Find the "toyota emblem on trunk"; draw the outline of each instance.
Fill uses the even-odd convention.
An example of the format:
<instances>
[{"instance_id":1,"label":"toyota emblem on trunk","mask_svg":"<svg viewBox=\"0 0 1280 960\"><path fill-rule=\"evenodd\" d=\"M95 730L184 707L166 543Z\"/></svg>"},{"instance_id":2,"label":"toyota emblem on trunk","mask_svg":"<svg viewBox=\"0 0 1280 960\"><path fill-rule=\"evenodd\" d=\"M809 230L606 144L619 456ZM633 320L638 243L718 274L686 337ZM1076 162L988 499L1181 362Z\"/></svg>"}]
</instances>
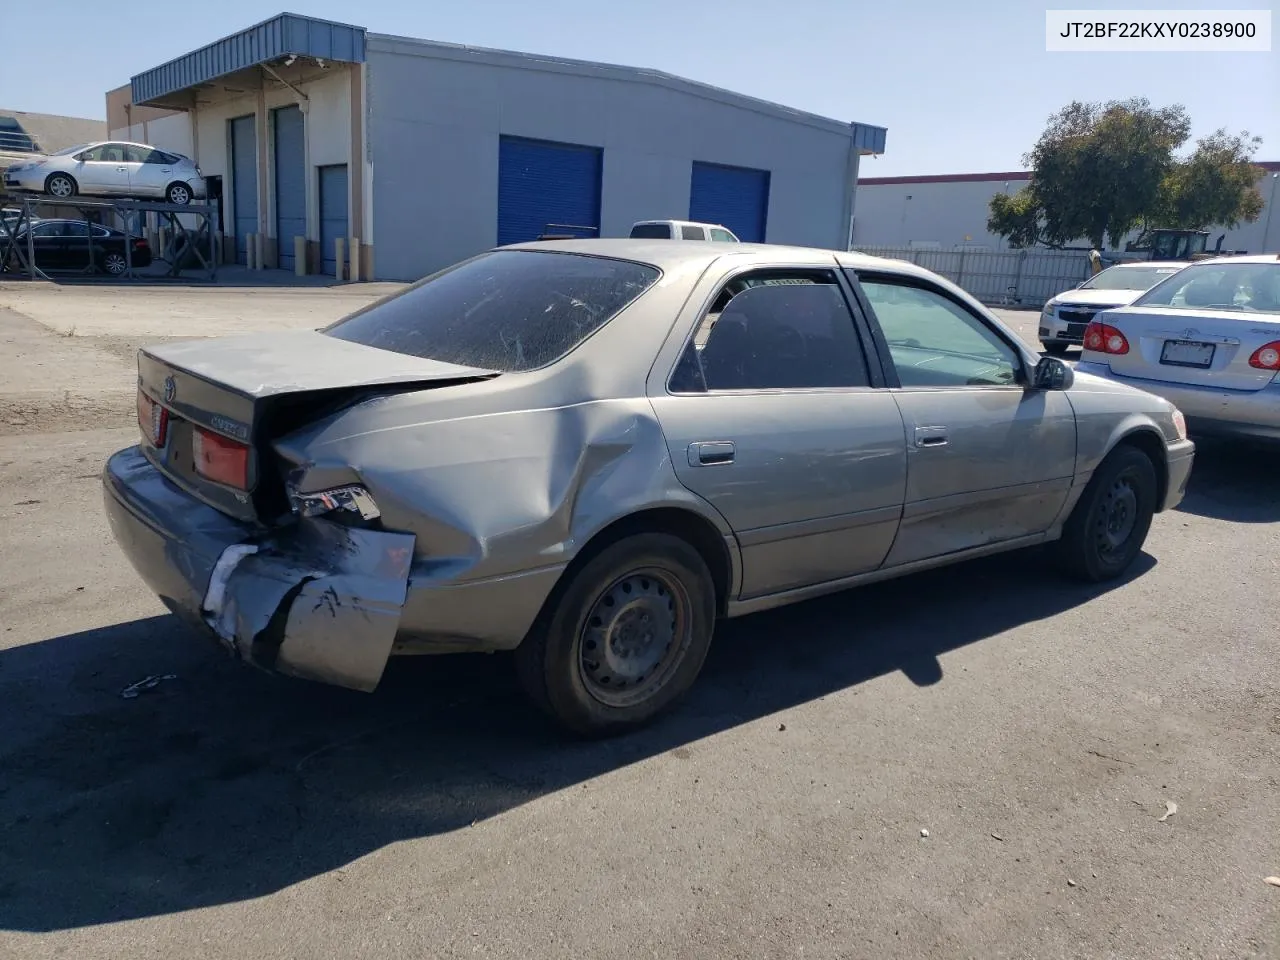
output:
<instances>
[{"instance_id":1,"label":"toyota emblem on trunk","mask_svg":"<svg viewBox=\"0 0 1280 960\"><path fill-rule=\"evenodd\" d=\"M164 398L166 403L172 402L176 394L176 383L174 377L171 375L166 377L164 384Z\"/></svg>"}]
</instances>

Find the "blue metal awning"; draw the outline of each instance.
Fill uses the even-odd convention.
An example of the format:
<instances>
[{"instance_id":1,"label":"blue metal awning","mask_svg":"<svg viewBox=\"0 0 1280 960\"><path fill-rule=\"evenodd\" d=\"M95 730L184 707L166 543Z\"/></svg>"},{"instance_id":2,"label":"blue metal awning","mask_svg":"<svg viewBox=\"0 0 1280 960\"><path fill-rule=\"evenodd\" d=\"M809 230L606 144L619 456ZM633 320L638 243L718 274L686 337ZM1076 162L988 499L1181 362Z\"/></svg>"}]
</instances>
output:
<instances>
[{"instance_id":1,"label":"blue metal awning","mask_svg":"<svg viewBox=\"0 0 1280 960\"><path fill-rule=\"evenodd\" d=\"M884 154L886 144L887 128L873 126L855 122L851 124L854 148L861 154Z\"/></svg>"},{"instance_id":2,"label":"blue metal awning","mask_svg":"<svg viewBox=\"0 0 1280 960\"><path fill-rule=\"evenodd\" d=\"M338 62L361 63L365 61L366 30L362 27L284 13L130 78L133 104L142 105L230 74L289 55L313 57Z\"/></svg>"}]
</instances>

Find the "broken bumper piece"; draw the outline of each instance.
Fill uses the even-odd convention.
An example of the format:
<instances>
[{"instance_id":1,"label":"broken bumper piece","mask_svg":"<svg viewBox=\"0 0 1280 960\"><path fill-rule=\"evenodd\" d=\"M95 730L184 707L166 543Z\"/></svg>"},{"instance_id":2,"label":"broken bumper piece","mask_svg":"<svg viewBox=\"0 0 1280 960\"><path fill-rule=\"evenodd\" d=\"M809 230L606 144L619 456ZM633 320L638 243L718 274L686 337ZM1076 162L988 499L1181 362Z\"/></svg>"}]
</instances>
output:
<instances>
[{"instance_id":1,"label":"broken bumper piece","mask_svg":"<svg viewBox=\"0 0 1280 960\"><path fill-rule=\"evenodd\" d=\"M364 691L377 687L399 628L415 541L414 535L353 528L322 518L304 518L286 528L264 534L201 503L165 479L135 447L115 453L108 462L103 477L106 508L114 536L136 570L172 611L206 624L232 652L254 665L285 674Z\"/></svg>"}]
</instances>

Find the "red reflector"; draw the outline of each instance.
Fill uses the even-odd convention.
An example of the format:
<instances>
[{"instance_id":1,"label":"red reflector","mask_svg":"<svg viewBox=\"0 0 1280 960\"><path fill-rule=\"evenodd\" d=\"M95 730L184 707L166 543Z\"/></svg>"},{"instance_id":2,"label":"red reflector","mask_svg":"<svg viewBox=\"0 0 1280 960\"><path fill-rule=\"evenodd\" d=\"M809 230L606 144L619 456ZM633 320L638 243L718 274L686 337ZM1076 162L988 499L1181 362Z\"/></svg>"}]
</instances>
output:
<instances>
[{"instance_id":1,"label":"red reflector","mask_svg":"<svg viewBox=\"0 0 1280 960\"><path fill-rule=\"evenodd\" d=\"M164 446L166 441L168 417L168 411L149 397L139 387L137 399L137 410L139 426L148 442L159 448Z\"/></svg>"},{"instance_id":2,"label":"red reflector","mask_svg":"<svg viewBox=\"0 0 1280 960\"><path fill-rule=\"evenodd\" d=\"M246 445L197 428L193 434L193 459L197 472L207 479L243 490L248 489L248 461L249 449Z\"/></svg>"},{"instance_id":3,"label":"red reflector","mask_svg":"<svg viewBox=\"0 0 1280 960\"><path fill-rule=\"evenodd\" d=\"M1113 355L1123 355L1129 353L1129 344L1123 333L1115 327L1095 321L1091 321L1086 328L1083 339L1083 349Z\"/></svg>"},{"instance_id":4,"label":"red reflector","mask_svg":"<svg viewBox=\"0 0 1280 960\"><path fill-rule=\"evenodd\" d=\"M1280 371L1280 341L1272 341L1259 348L1252 354L1248 362L1251 367L1273 371Z\"/></svg>"}]
</instances>

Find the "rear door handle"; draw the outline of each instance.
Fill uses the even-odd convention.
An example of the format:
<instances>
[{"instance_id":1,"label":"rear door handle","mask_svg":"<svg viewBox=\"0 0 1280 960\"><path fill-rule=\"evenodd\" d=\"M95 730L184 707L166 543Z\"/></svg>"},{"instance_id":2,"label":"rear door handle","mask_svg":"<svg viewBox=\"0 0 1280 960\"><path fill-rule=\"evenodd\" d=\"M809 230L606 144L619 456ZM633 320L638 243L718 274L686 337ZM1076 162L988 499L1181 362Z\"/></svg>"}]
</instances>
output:
<instances>
[{"instance_id":1,"label":"rear door handle","mask_svg":"<svg viewBox=\"0 0 1280 960\"><path fill-rule=\"evenodd\" d=\"M696 442L689 445L688 458L690 465L695 467L702 466L729 464L734 461L735 453L735 446L733 442L728 441Z\"/></svg>"},{"instance_id":2,"label":"rear door handle","mask_svg":"<svg viewBox=\"0 0 1280 960\"><path fill-rule=\"evenodd\" d=\"M915 442L917 447L930 447L943 446L948 443L948 436L947 429L942 426L915 427Z\"/></svg>"}]
</instances>

